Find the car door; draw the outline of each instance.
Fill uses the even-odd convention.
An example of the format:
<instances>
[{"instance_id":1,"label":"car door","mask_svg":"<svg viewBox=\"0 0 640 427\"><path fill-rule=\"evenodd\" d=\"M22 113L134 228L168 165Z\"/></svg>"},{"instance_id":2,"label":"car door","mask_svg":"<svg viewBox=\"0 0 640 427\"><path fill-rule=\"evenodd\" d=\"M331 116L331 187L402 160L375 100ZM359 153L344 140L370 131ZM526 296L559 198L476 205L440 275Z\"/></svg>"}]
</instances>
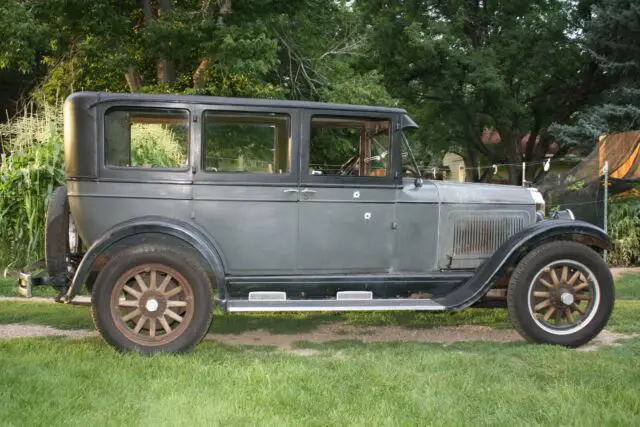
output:
<instances>
[{"instance_id":1,"label":"car door","mask_svg":"<svg viewBox=\"0 0 640 427\"><path fill-rule=\"evenodd\" d=\"M292 125L299 123L296 109L257 107L221 106L205 106L199 111L200 125L198 162L199 167L194 179L193 194L195 221L208 231L219 246L230 274L258 275L273 274L293 274L296 269L296 253L298 222L298 153L299 127Z\"/></svg>"},{"instance_id":2,"label":"car door","mask_svg":"<svg viewBox=\"0 0 640 427\"><path fill-rule=\"evenodd\" d=\"M389 271L394 247L394 212L396 184L391 152L393 116L377 113L331 110L314 110L302 112L302 138L299 210L299 225L297 265L299 270L306 273L369 273Z\"/></svg>"}]
</instances>

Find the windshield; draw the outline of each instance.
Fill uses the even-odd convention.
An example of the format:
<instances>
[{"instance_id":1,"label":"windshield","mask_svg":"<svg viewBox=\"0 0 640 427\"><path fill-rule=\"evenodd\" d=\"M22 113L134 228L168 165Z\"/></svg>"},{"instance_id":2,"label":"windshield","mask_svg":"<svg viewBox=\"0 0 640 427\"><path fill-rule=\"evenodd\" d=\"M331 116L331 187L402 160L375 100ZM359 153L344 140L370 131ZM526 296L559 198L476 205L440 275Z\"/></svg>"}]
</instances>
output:
<instances>
[{"instance_id":1,"label":"windshield","mask_svg":"<svg viewBox=\"0 0 640 427\"><path fill-rule=\"evenodd\" d=\"M403 177L407 177L416 178L421 176L417 163L415 159L409 137L410 137L413 132L411 127L402 131L402 165Z\"/></svg>"}]
</instances>

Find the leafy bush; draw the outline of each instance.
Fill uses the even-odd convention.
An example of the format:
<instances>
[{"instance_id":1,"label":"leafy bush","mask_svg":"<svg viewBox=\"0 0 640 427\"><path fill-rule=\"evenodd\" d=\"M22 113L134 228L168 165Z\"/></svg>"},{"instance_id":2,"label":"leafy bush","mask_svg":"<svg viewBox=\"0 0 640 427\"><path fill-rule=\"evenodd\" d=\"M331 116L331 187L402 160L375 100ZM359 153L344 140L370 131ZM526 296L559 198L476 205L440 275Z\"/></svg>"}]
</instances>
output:
<instances>
[{"instance_id":1,"label":"leafy bush","mask_svg":"<svg viewBox=\"0 0 640 427\"><path fill-rule=\"evenodd\" d=\"M0 234L3 238L0 242L0 261L5 265L17 265L41 258L43 253L45 214L50 196L55 187L64 183L62 107L45 105L35 113L32 108L24 110L23 114L4 124L0 124L0 142L3 150L0 168Z\"/></svg>"},{"instance_id":2,"label":"leafy bush","mask_svg":"<svg viewBox=\"0 0 640 427\"><path fill-rule=\"evenodd\" d=\"M147 167L152 164L155 167L177 168L184 167L187 163L187 156L188 150L187 146L189 139L187 135L179 135L177 130L153 124L136 124L131 126L131 139L136 144L132 147L131 154L131 165L135 167Z\"/></svg>"},{"instance_id":3,"label":"leafy bush","mask_svg":"<svg viewBox=\"0 0 640 427\"><path fill-rule=\"evenodd\" d=\"M640 198L633 192L625 197L613 198L609 204L608 219L608 230L613 242L613 249L609 254L609 264L617 266L640 265Z\"/></svg>"}]
</instances>

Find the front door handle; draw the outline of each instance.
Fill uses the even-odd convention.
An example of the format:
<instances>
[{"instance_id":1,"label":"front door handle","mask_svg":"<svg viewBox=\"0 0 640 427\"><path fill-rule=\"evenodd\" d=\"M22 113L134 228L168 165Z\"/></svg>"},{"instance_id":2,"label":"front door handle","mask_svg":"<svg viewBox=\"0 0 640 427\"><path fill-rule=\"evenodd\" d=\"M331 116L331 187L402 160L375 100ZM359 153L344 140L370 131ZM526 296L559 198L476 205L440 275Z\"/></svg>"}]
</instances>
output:
<instances>
[{"instance_id":1,"label":"front door handle","mask_svg":"<svg viewBox=\"0 0 640 427\"><path fill-rule=\"evenodd\" d=\"M301 190L301 193L316 193L316 190L307 188L305 188Z\"/></svg>"},{"instance_id":2,"label":"front door handle","mask_svg":"<svg viewBox=\"0 0 640 427\"><path fill-rule=\"evenodd\" d=\"M286 189L284 189L283 192L286 193L298 193L298 189L290 188Z\"/></svg>"}]
</instances>

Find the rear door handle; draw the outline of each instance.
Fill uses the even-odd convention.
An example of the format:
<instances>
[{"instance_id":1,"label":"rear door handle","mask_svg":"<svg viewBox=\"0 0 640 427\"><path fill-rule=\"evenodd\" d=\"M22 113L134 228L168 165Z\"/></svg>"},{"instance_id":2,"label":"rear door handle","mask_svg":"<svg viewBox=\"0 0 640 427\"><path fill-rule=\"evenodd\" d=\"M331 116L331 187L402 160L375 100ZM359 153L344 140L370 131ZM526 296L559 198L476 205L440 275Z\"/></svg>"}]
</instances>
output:
<instances>
[{"instance_id":1,"label":"rear door handle","mask_svg":"<svg viewBox=\"0 0 640 427\"><path fill-rule=\"evenodd\" d=\"M316 193L316 190L307 188L305 188L301 190L301 193Z\"/></svg>"},{"instance_id":2,"label":"rear door handle","mask_svg":"<svg viewBox=\"0 0 640 427\"><path fill-rule=\"evenodd\" d=\"M284 189L283 192L286 193L298 193L298 189L288 188L289 189Z\"/></svg>"}]
</instances>

